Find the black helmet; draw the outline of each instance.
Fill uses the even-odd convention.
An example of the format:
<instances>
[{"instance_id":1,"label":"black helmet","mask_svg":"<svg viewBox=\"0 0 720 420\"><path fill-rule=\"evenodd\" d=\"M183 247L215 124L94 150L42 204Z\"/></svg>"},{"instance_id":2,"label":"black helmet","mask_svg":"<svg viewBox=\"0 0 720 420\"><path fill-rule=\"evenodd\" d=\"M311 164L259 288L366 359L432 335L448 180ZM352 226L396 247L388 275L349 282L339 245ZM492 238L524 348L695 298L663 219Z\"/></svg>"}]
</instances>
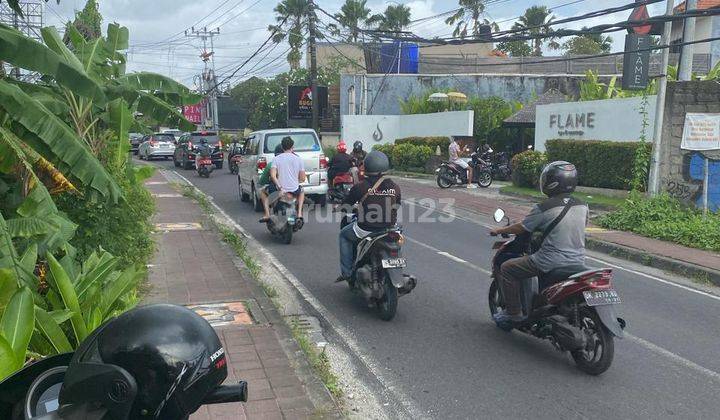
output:
<instances>
[{"instance_id":1,"label":"black helmet","mask_svg":"<svg viewBox=\"0 0 720 420\"><path fill-rule=\"evenodd\" d=\"M205 398L223 382L227 376L225 352L217 335L207 321L189 309L175 305L161 304L141 307L129 311L111 320L93 332L79 347L73 356L65 375L59 398L60 404L97 406L108 411L112 419L174 418L184 419L199 408Z\"/></svg>"},{"instance_id":2,"label":"black helmet","mask_svg":"<svg viewBox=\"0 0 720 420\"><path fill-rule=\"evenodd\" d=\"M205 138L201 138L200 140L200 144L207 144L208 142L209 141Z\"/></svg>"},{"instance_id":3,"label":"black helmet","mask_svg":"<svg viewBox=\"0 0 720 420\"><path fill-rule=\"evenodd\" d=\"M382 152L375 150L367 154L364 160L364 165L365 173L369 175L378 175L384 173L388 171L390 166L388 157Z\"/></svg>"},{"instance_id":4,"label":"black helmet","mask_svg":"<svg viewBox=\"0 0 720 420\"><path fill-rule=\"evenodd\" d=\"M540 176L539 183L540 191L549 197L565 193L570 193L574 192L577 185L577 168L572 164L565 161L555 161L546 165Z\"/></svg>"},{"instance_id":5,"label":"black helmet","mask_svg":"<svg viewBox=\"0 0 720 420\"><path fill-rule=\"evenodd\" d=\"M356 151L361 151L363 148L363 144L361 141L357 141L353 143L353 150Z\"/></svg>"},{"instance_id":6,"label":"black helmet","mask_svg":"<svg viewBox=\"0 0 720 420\"><path fill-rule=\"evenodd\" d=\"M276 156L285 152L284 151L282 144L278 144L275 148L274 151L274 155Z\"/></svg>"},{"instance_id":7,"label":"black helmet","mask_svg":"<svg viewBox=\"0 0 720 420\"><path fill-rule=\"evenodd\" d=\"M231 138L232 143L237 143L238 141L238 137L234 135Z\"/></svg>"}]
</instances>

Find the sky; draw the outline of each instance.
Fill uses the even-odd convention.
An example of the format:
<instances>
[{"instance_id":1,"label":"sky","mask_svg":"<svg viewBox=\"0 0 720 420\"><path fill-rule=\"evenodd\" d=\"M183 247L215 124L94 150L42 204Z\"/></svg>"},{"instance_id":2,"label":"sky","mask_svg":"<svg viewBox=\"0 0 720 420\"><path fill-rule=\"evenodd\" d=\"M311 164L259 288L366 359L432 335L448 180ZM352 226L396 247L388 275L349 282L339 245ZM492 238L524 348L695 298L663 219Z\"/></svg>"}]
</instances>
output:
<instances>
[{"instance_id":1,"label":"sky","mask_svg":"<svg viewBox=\"0 0 720 420\"><path fill-rule=\"evenodd\" d=\"M104 20L103 31L110 22L116 22L130 29L130 48L128 52L128 71L151 71L166 75L195 88L196 75L202 73L203 63L199 57L202 47L201 39L185 37L183 31L207 26L208 31L220 27L220 34L214 38L216 75L220 78L235 69L266 40L269 34L267 26L275 22L273 9L277 0L98 0ZM568 5L574 0L487 0L485 18L500 23L501 29L508 29L524 10L533 5L545 5L552 9L557 20L597 10L626 4L631 0L581 0ZM228 80L233 84L252 76L268 77L290 68L283 56L288 46L280 45L268 52L264 51L239 72L235 78ZM412 20L425 18L457 8L457 0L418 0L393 2L369 0L368 7L375 13L381 12L391 3L401 3L410 7ZM51 0L45 5L44 24L60 27L86 5L84 0ZM410 30L423 37L450 36L453 28L444 23L444 17L419 21L411 25ZM630 15L628 11L568 24L569 29L625 20ZM344 0L315 0L318 6L331 13L338 11ZM623 50L624 32L612 34L614 51ZM663 2L649 6L650 16L660 14L665 10ZM547 52L547 56L561 52Z\"/></svg>"}]
</instances>

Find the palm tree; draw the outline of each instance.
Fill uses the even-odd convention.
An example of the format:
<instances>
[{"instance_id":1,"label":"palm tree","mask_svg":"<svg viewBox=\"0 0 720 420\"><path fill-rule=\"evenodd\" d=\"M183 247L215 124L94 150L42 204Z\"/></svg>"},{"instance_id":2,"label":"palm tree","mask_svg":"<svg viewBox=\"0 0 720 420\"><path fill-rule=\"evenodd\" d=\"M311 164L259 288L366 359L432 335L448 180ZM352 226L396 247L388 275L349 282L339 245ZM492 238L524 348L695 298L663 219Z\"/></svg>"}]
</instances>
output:
<instances>
[{"instance_id":1,"label":"palm tree","mask_svg":"<svg viewBox=\"0 0 720 420\"><path fill-rule=\"evenodd\" d=\"M370 17L367 21L368 24L377 26L379 30L398 33L403 31L410 23L411 11L409 7L401 4L397 5L392 5L388 6L383 14L376 14Z\"/></svg>"},{"instance_id":2,"label":"palm tree","mask_svg":"<svg viewBox=\"0 0 720 420\"><path fill-rule=\"evenodd\" d=\"M335 18L340 22L342 26L348 29L349 33L347 37L347 42L357 42L361 27L369 19L371 11L370 9L366 7L367 0L346 0L341 8L340 12L335 14Z\"/></svg>"},{"instance_id":3,"label":"palm tree","mask_svg":"<svg viewBox=\"0 0 720 420\"><path fill-rule=\"evenodd\" d=\"M544 36L554 33L553 29L549 25L555 18L546 6L531 6L525 12L514 25L512 29L528 29L524 33L534 36ZM531 40L533 47L533 56L542 56L542 47L544 42L544 38L536 38ZM560 49L560 44L554 39L549 37L548 47L552 49Z\"/></svg>"},{"instance_id":4,"label":"palm tree","mask_svg":"<svg viewBox=\"0 0 720 420\"><path fill-rule=\"evenodd\" d=\"M595 42L599 45L600 49L603 53L607 53L611 51L612 47L612 41L613 43L612 37L608 36L604 36L603 34L599 33L587 33L580 36L591 40ZM583 26L581 30L586 32L588 29L587 27Z\"/></svg>"},{"instance_id":5,"label":"palm tree","mask_svg":"<svg viewBox=\"0 0 720 420\"><path fill-rule=\"evenodd\" d=\"M456 25L452 36L463 38L467 36L469 25L472 29L472 37L478 39L481 35L481 27L485 25L489 26L492 32L500 30L497 24L486 19L480 19L485 9L485 0L458 0L460 7L456 13L446 19L445 23L449 25Z\"/></svg>"},{"instance_id":6,"label":"palm tree","mask_svg":"<svg viewBox=\"0 0 720 420\"><path fill-rule=\"evenodd\" d=\"M302 57L302 46L304 39L304 31L308 26L309 17L311 12L311 7L308 0L282 0L274 9L276 16L277 25L269 25L268 30L274 33L272 41L278 44L282 42L287 38L290 48L287 56L287 60L293 70L300 68L300 61Z\"/></svg>"}]
</instances>

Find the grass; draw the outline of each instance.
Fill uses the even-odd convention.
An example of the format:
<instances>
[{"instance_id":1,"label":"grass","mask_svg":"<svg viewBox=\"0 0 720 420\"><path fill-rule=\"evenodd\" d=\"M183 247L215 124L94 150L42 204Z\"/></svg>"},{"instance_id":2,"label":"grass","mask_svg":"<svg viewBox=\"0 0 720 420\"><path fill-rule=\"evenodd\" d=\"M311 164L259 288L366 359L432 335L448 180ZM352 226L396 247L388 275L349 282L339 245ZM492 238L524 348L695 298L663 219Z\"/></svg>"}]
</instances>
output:
<instances>
[{"instance_id":1,"label":"grass","mask_svg":"<svg viewBox=\"0 0 720 420\"><path fill-rule=\"evenodd\" d=\"M591 206L595 205L597 206L609 208L616 208L622 205L625 201L625 199L600 195L596 194L592 195L576 192L573 196L587 203ZM536 199L539 198L547 198L541 192L533 188L519 187L513 185L509 185L500 188L500 192L512 195L518 195Z\"/></svg>"},{"instance_id":2,"label":"grass","mask_svg":"<svg viewBox=\"0 0 720 420\"><path fill-rule=\"evenodd\" d=\"M338 401L342 400L343 392L338 382L338 377L332 372L329 360L324 351L319 352L299 326L298 321L292 321L290 326L293 336L301 349L308 359L310 364L318 376L334 398Z\"/></svg>"}]
</instances>

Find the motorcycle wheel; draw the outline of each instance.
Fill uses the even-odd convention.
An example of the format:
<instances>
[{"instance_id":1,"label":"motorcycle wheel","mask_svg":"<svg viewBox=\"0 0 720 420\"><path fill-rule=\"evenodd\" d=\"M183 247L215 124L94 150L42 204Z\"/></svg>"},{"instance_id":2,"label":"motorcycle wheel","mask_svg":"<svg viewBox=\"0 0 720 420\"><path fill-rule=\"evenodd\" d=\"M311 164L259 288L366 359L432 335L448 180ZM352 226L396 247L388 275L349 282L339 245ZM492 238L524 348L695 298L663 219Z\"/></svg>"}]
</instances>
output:
<instances>
[{"instance_id":1,"label":"motorcycle wheel","mask_svg":"<svg viewBox=\"0 0 720 420\"><path fill-rule=\"evenodd\" d=\"M442 168L438 173L436 178L436 182L439 187L445 189L451 187L454 183L452 180L453 176L447 168Z\"/></svg>"},{"instance_id":2,"label":"motorcycle wheel","mask_svg":"<svg viewBox=\"0 0 720 420\"><path fill-rule=\"evenodd\" d=\"M234 175L237 175L238 173L238 165L233 163L233 164L230 165L230 173Z\"/></svg>"},{"instance_id":3,"label":"motorcycle wheel","mask_svg":"<svg viewBox=\"0 0 720 420\"><path fill-rule=\"evenodd\" d=\"M251 195L253 208L255 212L261 212L265 209L263 209L263 205L261 199L257 197L257 194L254 187L251 190Z\"/></svg>"},{"instance_id":4,"label":"motorcycle wheel","mask_svg":"<svg viewBox=\"0 0 720 420\"><path fill-rule=\"evenodd\" d=\"M483 170L478 174L477 183L479 187L485 188L489 187L492 183L493 180L492 175L489 171L485 170Z\"/></svg>"},{"instance_id":5,"label":"motorcycle wheel","mask_svg":"<svg viewBox=\"0 0 720 420\"><path fill-rule=\"evenodd\" d=\"M580 324L579 326L587 338L587 343L584 349L573 351L571 354L575 362L578 369L588 374L596 376L601 374L610 368L614 355L614 340L613 336L601 322L596 312L591 308L585 307L580 310Z\"/></svg>"},{"instance_id":6,"label":"motorcycle wheel","mask_svg":"<svg viewBox=\"0 0 720 420\"><path fill-rule=\"evenodd\" d=\"M500 293L498 281L497 280L493 280L489 288L488 297L489 307L491 315L495 315L499 310L504 308L504 304Z\"/></svg>"},{"instance_id":7,"label":"motorcycle wheel","mask_svg":"<svg viewBox=\"0 0 720 420\"><path fill-rule=\"evenodd\" d=\"M382 299L377 302L377 308L380 319L387 321L392 320L396 314L398 301L398 292L387 274L385 274L384 287L384 295Z\"/></svg>"}]
</instances>

